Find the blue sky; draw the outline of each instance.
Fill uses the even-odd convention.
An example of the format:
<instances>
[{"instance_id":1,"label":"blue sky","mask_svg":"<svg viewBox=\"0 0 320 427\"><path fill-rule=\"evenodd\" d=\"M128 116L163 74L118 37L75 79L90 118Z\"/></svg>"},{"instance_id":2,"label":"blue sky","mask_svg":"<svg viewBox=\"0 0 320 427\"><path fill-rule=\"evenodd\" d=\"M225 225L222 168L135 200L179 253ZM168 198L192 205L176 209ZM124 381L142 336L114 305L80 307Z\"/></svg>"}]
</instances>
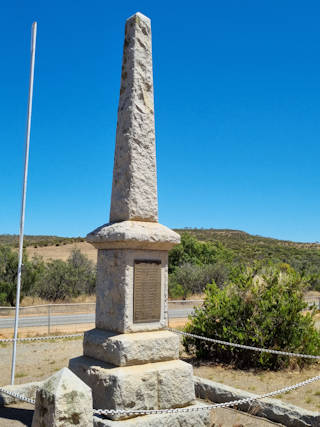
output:
<instances>
[{"instance_id":1,"label":"blue sky","mask_svg":"<svg viewBox=\"0 0 320 427\"><path fill-rule=\"evenodd\" d=\"M126 19L138 10L152 19L159 204L159 222L172 227L203 227L240 229L255 234L299 241L320 241L320 169L319 165L320 115L320 4L316 1L228 1L168 2L132 1L112 2L100 0L82 1L58 0L54 2L13 0L2 3L0 90L0 233L19 233L19 224L29 71L30 30L33 20L38 21L38 32L25 233L31 234L83 235L109 220L109 211L124 29Z\"/></svg>"}]
</instances>

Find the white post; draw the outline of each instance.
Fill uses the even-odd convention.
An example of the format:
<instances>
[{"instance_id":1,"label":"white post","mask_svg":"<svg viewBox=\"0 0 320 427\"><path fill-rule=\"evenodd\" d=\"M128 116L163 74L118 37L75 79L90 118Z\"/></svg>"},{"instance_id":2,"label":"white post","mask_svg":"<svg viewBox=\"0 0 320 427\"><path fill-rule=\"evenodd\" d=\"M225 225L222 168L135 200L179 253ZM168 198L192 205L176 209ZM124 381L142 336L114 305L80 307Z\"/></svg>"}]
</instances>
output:
<instances>
[{"instance_id":1,"label":"white post","mask_svg":"<svg viewBox=\"0 0 320 427\"><path fill-rule=\"evenodd\" d=\"M18 330L19 311L20 301L21 275L23 248L24 225L25 211L26 195L27 183L28 165L29 153L30 133L31 125L32 103L33 92L34 70L35 56L36 40L37 24L35 21L32 25L31 52L30 78L29 85L28 110L27 120L26 137L25 163L24 168L23 190L21 208L20 228L19 245L18 271L17 278L16 304L13 349L11 375L11 384L14 384L15 374L16 350L16 346Z\"/></svg>"},{"instance_id":2,"label":"white post","mask_svg":"<svg viewBox=\"0 0 320 427\"><path fill-rule=\"evenodd\" d=\"M49 303L48 308L48 336L50 335L51 327L51 306Z\"/></svg>"}]
</instances>

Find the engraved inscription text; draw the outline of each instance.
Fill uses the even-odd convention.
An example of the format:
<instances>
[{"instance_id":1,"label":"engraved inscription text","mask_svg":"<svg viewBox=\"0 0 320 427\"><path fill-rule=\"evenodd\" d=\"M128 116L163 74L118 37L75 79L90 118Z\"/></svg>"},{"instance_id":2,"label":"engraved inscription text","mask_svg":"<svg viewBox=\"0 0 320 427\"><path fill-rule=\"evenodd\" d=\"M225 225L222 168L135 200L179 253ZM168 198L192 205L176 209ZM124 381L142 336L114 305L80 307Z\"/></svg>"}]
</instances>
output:
<instances>
[{"instance_id":1,"label":"engraved inscription text","mask_svg":"<svg viewBox=\"0 0 320 427\"><path fill-rule=\"evenodd\" d=\"M134 322L136 323L160 321L161 311L161 261L135 261L134 268Z\"/></svg>"}]
</instances>

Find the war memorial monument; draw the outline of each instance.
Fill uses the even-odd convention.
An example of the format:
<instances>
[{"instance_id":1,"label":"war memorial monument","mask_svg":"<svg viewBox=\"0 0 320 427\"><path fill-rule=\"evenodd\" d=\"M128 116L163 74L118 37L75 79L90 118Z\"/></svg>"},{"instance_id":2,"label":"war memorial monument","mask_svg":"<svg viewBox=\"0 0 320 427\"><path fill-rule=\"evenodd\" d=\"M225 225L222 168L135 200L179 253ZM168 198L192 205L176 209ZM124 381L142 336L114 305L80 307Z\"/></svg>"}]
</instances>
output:
<instances>
[{"instance_id":1,"label":"war memorial monument","mask_svg":"<svg viewBox=\"0 0 320 427\"><path fill-rule=\"evenodd\" d=\"M70 425L106 427L205 427L211 425L208 409L170 412L173 408L199 409L203 404L196 401L192 365L178 359L180 340L178 335L167 330L168 324L168 251L181 240L179 235L158 222L157 172L156 167L154 109L151 34L150 19L140 13L136 13L126 21L117 127L110 215L110 222L87 234L87 240L98 249L96 292L96 328L84 333L83 356L69 360L69 370L65 368L49 378L37 395L33 427ZM133 414L129 411L164 410L163 414ZM104 415L93 415L92 408L108 410Z\"/></svg>"},{"instance_id":2,"label":"war memorial monument","mask_svg":"<svg viewBox=\"0 0 320 427\"><path fill-rule=\"evenodd\" d=\"M179 336L166 330L168 323L168 251L180 241L180 236L158 222L157 172L156 165L153 81L151 34L151 22L146 16L137 13L126 21L117 127L110 215L110 222L88 234L87 240L98 249L96 296L96 328L85 333L83 346L84 356L70 360L70 367L92 390L94 408L122 410L143 409L166 409L183 407L194 404L195 396L192 365L179 360ZM100 420L98 426L165 426L208 426L208 411L188 413L147 415L123 422L111 421L128 418L128 415L112 415L110 420Z\"/></svg>"}]
</instances>

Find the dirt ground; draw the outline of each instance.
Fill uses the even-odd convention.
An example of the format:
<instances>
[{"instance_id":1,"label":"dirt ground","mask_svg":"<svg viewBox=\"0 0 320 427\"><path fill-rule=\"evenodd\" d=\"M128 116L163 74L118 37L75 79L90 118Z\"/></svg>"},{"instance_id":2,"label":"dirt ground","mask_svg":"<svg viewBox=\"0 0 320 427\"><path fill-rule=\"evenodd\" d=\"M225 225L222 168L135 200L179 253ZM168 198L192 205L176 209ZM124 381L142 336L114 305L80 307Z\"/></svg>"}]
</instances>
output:
<instances>
[{"instance_id":1,"label":"dirt ground","mask_svg":"<svg viewBox=\"0 0 320 427\"><path fill-rule=\"evenodd\" d=\"M194 374L218 382L257 394L272 391L299 382L320 374L320 364L316 364L301 370L299 368L277 372L269 371L239 370L230 368L229 366L203 364L194 366ZM39 380L47 377L57 370L67 365L70 358L82 355L82 337L74 339L51 341L38 341L18 344L17 353L16 384ZM320 381L308 385L303 388L284 394L278 398L292 404L314 411L320 412ZM0 385L9 384L10 378L11 350L12 344L0 344ZM78 325L61 325L52 329L52 334L70 334L82 332L94 328L94 323ZM20 333L22 337L45 335L47 331L47 327L23 328ZM169 325L173 328L181 328L186 324L186 319L171 319ZM8 330L1 330L1 338L12 338L12 329ZM182 352L182 357L189 361L188 356Z\"/></svg>"},{"instance_id":2,"label":"dirt ground","mask_svg":"<svg viewBox=\"0 0 320 427\"><path fill-rule=\"evenodd\" d=\"M63 325L52 325L50 331L50 335L74 334L86 331L94 328L96 324L92 323L84 323L86 324ZM31 327L19 328L19 337L27 337L46 336L48 331L47 326L37 326ZM175 319L169 319L169 327L176 328L183 328L188 319L179 318ZM0 331L0 339L11 338L13 337L13 328L2 328Z\"/></svg>"},{"instance_id":3,"label":"dirt ground","mask_svg":"<svg viewBox=\"0 0 320 427\"><path fill-rule=\"evenodd\" d=\"M16 384L20 384L32 381L38 381L46 378L68 364L69 359L82 355L82 337L78 338L52 341L38 341L18 344L17 351ZM260 372L235 370L220 365L216 366L203 366L195 366L193 374L255 393L270 391L295 383L319 374L319 366L310 367L303 370L289 370L282 372ZM313 411L320 411L320 384L316 382L301 389L280 396L282 400ZM215 426L266 426L274 424L259 419L230 410L215 411ZM15 425L30 425L30 407L22 404L14 407L0 408L0 427ZM2 386L10 383L10 371L12 344L0 344L0 385ZM16 417L21 416L25 420L19 424ZM12 417L17 421L12 421Z\"/></svg>"},{"instance_id":4,"label":"dirt ground","mask_svg":"<svg viewBox=\"0 0 320 427\"><path fill-rule=\"evenodd\" d=\"M87 324L63 325L57 325L51 326L50 335L55 335L74 334L86 331L94 328L96 324L92 323L85 323ZM48 330L47 326L37 326L33 327L19 328L19 337L30 337L43 336L47 335ZM0 338L13 338L13 332L12 328L7 328L9 329L3 328L5 329L0 329Z\"/></svg>"},{"instance_id":5,"label":"dirt ground","mask_svg":"<svg viewBox=\"0 0 320 427\"><path fill-rule=\"evenodd\" d=\"M268 371L244 371L227 367L221 365L211 366L204 366L194 367L194 375L215 381L256 394L273 391L305 380L320 374L320 364L303 369L286 370L278 372ZM278 396L279 399L294 405L320 413L320 381L317 381L301 388Z\"/></svg>"},{"instance_id":6,"label":"dirt ground","mask_svg":"<svg viewBox=\"0 0 320 427\"><path fill-rule=\"evenodd\" d=\"M84 242L75 242L70 244L55 246L40 247L34 248L33 246L29 246L26 250L30 259L34 256L41 256L46 261L53 259L60 259L66 261L69 257L73 249L80 249L82 253L86 255L89 259L95 263L97 262L97 251L91 244Z\"/></svg>"},{"instance_id":7,"label":"dirt ground","mask_svg":"<svg viewBox=\"0 0 320 427\"><path fill-rule=\"evenodd\" d=\"M231 409L218 409L212 412L212 427L263 427L280 426L280 424L276 424L257 417L247 415ZM0 427L14 427L31 426L33 413L33 406L22 402L15 404L9 406L11 407L0 408Z\"/></svg>"}]
</instances>

